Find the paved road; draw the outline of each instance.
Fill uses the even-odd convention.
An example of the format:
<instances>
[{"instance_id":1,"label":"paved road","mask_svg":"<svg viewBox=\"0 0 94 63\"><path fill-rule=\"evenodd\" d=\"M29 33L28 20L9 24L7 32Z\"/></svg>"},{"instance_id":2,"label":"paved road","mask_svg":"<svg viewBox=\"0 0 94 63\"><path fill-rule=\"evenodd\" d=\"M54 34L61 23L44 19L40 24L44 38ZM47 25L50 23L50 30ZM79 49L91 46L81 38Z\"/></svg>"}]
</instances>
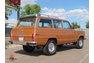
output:
<instances>
[{"instance_id":1,"label":"paved road","mask_svg":"<svg viewBox=\"0 0 94 63\"><path fill-rule=\"evenodd\" d=\"M42 53L42 50L35 50L35 51L31 53L27 53L23 51L21 46L14 47L6 49L5 53L6 51L6 56L5 54L6 57L5 62L8 63L89 63L89 42L87 38L85 41L84 48L82 49L77 49L73 47L75 46L65 46L62 48L58 48L57 54L56 54L52 56L47 56ZM9 56L10 54L14 54L16 59L13 61L9 60Z\"/></svg>"}]
</instances>

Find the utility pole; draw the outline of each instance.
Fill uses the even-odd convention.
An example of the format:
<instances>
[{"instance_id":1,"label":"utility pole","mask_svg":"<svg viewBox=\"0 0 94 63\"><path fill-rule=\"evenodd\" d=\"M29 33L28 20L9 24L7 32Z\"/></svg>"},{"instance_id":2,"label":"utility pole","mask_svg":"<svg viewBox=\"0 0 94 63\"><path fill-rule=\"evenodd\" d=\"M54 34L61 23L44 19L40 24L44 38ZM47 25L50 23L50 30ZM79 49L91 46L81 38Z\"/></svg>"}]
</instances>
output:
<instances>
[{"instance_id":1,"label":"utility pole","mask_svg":"<svg viewBox=\"0 0 94 63\"><path fill-rule=\"evenodd\" d=\"M20 14L20 9L17 5L17 20L19 20Z\"/></svg>"}]
</instances>

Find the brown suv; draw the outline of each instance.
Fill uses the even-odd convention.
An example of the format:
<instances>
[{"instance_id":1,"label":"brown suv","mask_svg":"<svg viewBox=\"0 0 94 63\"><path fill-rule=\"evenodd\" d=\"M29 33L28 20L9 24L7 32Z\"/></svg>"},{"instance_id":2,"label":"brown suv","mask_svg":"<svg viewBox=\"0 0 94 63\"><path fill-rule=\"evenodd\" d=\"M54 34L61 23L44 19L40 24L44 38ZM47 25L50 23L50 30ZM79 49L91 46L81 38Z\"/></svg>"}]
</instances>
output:
<instances>
[{"instance_id":1,"label":"brown suv","mask_svg":"<svg viewBox=\"0 0 94 63\"><path fill-rule=\"evenodd\" d=\"M78 48L79 48L79 49L83 47L84 43L83 40L84 42L84 37L85 33L83 31L79 31L74 29L73 28L70 23L66 20L56 18L47 16L33 15L27 15L29 16L25 16L20 18L18 23L16 27L11 30L11 35L9 43L10 42L16 44L24 45L23 46L24 51L28 52L32 52L35 48L35 47L40 48L38 47L43 47L43 52L46 54L51 55L56 53L56 49L58 48L56 48L57 44L59 46L65 44L70 44L70 43L74 45Z\"/></svg>"}]
</instances>

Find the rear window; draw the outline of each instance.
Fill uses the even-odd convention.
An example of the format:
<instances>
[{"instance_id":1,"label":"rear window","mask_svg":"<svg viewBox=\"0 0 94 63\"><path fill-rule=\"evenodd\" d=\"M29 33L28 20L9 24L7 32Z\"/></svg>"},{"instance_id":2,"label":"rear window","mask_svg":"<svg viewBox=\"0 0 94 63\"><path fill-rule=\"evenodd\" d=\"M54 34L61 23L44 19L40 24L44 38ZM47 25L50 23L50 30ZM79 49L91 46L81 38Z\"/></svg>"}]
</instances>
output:
<instances>
[{"instance_id":1,"label":"rear window","mask_svg":"<svg viewBox=\"0 0 94 63\"><path fill-rule=\"evenodd\" d=\"M35 25L35 21L21 21L19 24L19 26L34 26Z\"/></svg>"},{"instance_id":2,"label":"rear window","mask_svg":"<svg viewBox=\"0 0 94 63\"><path fill-rule=\"evenodd\" d=\"M34 26L35 24L35 20L37 19L33 18L22 18L24 19L20 19L18 26Z\"/></svg>"}]
</instances>

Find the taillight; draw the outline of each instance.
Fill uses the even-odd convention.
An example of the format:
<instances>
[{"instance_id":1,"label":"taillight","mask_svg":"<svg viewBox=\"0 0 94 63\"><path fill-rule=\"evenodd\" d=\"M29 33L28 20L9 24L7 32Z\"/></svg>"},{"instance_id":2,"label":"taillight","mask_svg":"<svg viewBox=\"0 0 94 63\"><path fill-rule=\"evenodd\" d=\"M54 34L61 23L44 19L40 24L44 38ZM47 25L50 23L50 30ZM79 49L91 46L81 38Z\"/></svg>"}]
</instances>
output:
<instances>
[{"instance_id":1,"label":"taillight","mask_svg":"<svg viewBox=\"0 0 94 63\"><path fill-rule=\"evenodd\" d=\"M36 40L35 39L35 33L33 33L32 36L32 41Z\"/></svg>"}]
</instances>

